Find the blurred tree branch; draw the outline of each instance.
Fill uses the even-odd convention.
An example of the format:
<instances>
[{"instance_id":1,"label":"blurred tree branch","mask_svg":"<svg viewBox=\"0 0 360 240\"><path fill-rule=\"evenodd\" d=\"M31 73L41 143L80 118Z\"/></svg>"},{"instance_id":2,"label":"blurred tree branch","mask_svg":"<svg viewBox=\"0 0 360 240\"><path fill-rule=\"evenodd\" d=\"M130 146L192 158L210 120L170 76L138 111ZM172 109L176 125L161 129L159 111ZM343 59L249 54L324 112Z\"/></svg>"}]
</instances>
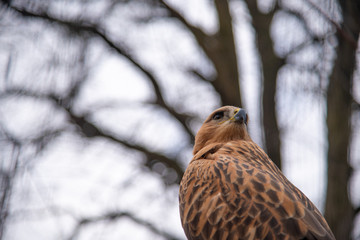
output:
<instances>
[{"instance_id":1,"label":"blurred tree branch","mask_svg":"<svg viewBox=\"0 0 360 240\"><path fill-rule=\"evenodd\" d=\"M179 163L177 163L175 159L171 159L160 153L152 151L140 145L132 143L125 139L122 139L109 133L108 133L94 125L94 124L87 120L86 116L78 116L73 113L71 109L65 109L67 112L72 122L76 124L84 135L89 138L100 137L107 139L125 146L126 147L138 151L142 153L146 156L147 160L145 162L145 166L151 168L156 162L160 162L164 164L168 167L172 169L177 173L178 178L177 176L176 183L179 182L183 174L183 170Z\"/></svg>"},{"instance_id":2,"label":"blurred tree branch","mask_svg":"<svg viewBox=\"0 0 360 240\"><path fill-rule=\"evenodd\" d=\"M79 219L77 224L68 240L75 240L79 234L82 228L90 224L94 224L99 222L119 220L121 218L127 218L131 220L136 223L145 227L154 233L165 238L169 240L177 240L178 238L169 233L168 233L157 228L156 226L149 222L144 220L137 217L133 214L128 212L118 211L114 212L110 212L103 215L98 216L94 217L86 217Z\"/></svg>"},{"instance_id":3,"label":"blurred tree branch","mask_svg":"<svg viewBox=\"0 0 360 240\"><path fill-rule=\"evenodd\" d=\"M237 56L233 31L233 24L228 1L218 0L214 1L218 16L219 22L219 27L216 33L211 35L207 34L197 27L188 22L176 9L172 7L163 0L159 0L159 1L169 13L169 17L172 17L178 20L186 29L192 33L201 48L214 65L217 75L211 83L219 94L223 105L229 105L242 106L242 102L239 83L239 71L237 61ZM224 61L225 58L228 61ZM199 78L203 80L205 78Z\"/></svg>"},{"instance_id":4,"label":"blurred tree branch","mask_svg":"<svg viewBox=\"0 0 360 240\"><path fill-rule=\"evenodd\" d=\"M4 163L0 171L0 220L0 239L4 239L4 232L10 208L10 200L13 188L13 183L18 170L19 159L21 150L21 145L19 141L8 133L1 127L1 135L5 136L12 144L12 151L10 159L9 158L10 163L7 170L4 165Z\"/></svg>"},{"instance_id":5,"label":"blurred tree branch","mask_svg":"<svg viewBox=\"0 0 360 240\"><path fill-rule=\"evenodd\" d=\"M194 134L188 125L189 120L194 116L178 112L165 101L163 97L162 91L153 73L138 62L129 52L125 47L120 44L113 41L106 35L105 30L101 28L99 24L90 23L80 20L72 20L70 21L56 18L44 11L34 12L29 11L23 8L7 5L8 8L20 14L25 17L35 18L57 24L58 26L66 28L69 32L87 36L90 35L100 38L109 47L132 63L135 68L145 75L153 87L156 98L154 104L164 109L180 123L192 142L194 141ZM174 183L178 183L183 175L183 169L176 159L171 159L160 153L152 151L143 146L137 144L131 143L126 139L122 139L98 127L93 123L88 120L88 115L80 116L74 113L71 107L74 99L83 85L85 78L76 80L66 96L56 96L56 94L41 94L21 89L7 89L6 93L10 94L27 96L51 100L59 107L66 111L69 117L71 122L78 126L78 130L85 136L89 138L98 137L103 137L126 147L143 153L146 158L145 164L149 169L157 162L161 162L176 172L177 177Z\"/></svg>"},{"instance_id":6,"label":"blurred tree branch","mask_svg":"<svg viewBox=\"0 0 360 240\"><path fill-rule=\"evenodd\" d=\"M322 37L317 34L312 30L307 22L306 16L298 10L296 9L292 9L283 4L279 5L280 9L281 7L281 11L282 11L297 19L298 21L302 26L308 35L310 39L310 40L315 42L319 41Z\"/></svg>"},{"instance_id":7,"label":"blurred tree branch","mask_svg":"<svg viewBox=\"0 0 360 240\"><path fill-rule=\"evenodd\" d=\"M183 175L183 169L180 164L176 159L172 159L160 153L152 151L145 147L138 144L130 143L127 139L123 139L110 133L103 130L87 119L90 114L80 115L80 116L74 113L71 107L69 107L67 103L72 101L71 100L51 94L33 92L29 90L14 88L9 88L5 92L0 93L0 98L8 96L23 96L32 97L38 99L48 100L53 102L59 108L60 108L66 112L69 118L69 121L76 125L80 131L84 136L88 138L101 137L122 145L126 147L140 152L144 154L146 158L145 166L151 169L151 168L156 162L160 162L164 164L175 171L177 175L177 177L174 182L168 184L178 183ZM76 87L79 85L73 85Z\"/></svg>"},{"instance_id":8,"label":"blurred tree branch","mask_svg":"<svg viewBox=\"0 0 360 240\"><path fill-rule=\"evenodd\" d=\"M84 33L89 34L98 37L112 49L120 55L127 59L130 62L141 72L143 73L150 82L154 90L156 98L155 103L159 106L164 109L180 123L190 138L190 141L193 142L195 138L194 134L190 128L187 123L193 116L186 114L177 112L174 108L167 104L163 97L162 92L153 73L148 69L147 69L136 60L135 59L126 48L117 43L113 41L106 35L105 30L100 27L99 25L85 22L80 20L66 21L68 20L59 19L50 15L46 12L31 12L23 8L13 7L15 6L8 5L9 8L20 14L25 17L32 17L44 20L49 22L58 24L59 26L68 28L69 32L74 32L80 34Z\"/></svg>"},{"instance_id":9,"label":"blurred tree branch","mask_svg":"<svg viewBox=\"0 0 360 240\"><path fill-rule=\"evenodd\" d=\"M187 29L192 33L204 50L207 49L205 42L206 39L209 39L210 36L209 36L205 33L199 28L195 26L190 23L174 8L169 5L169 4L162 0L159 0L159 1L166 10L168 10L169 14L169 16L175 18L181 22L186 28Z\"/></svg>"},{"instance_id":10,"label":"blurred tree branch","mask_svg":"<svg viewBox=\"0 0 360 240\"><path fill-rule=\"evenodd\" d=\"M357 42L356 35L355 35L351 32L351 28L355 27L353 26L349 26L355 23L346 21L344 22L344 26L342 26L337 23L325 12L318 6L313 2L310 0L305 0L305 1L331 24L333 25L340 36L346 41L355 49L357 49ZM340 5L341 5L347 1L341 0L339 1ZM356 7L355 5L353 10L356 11Z\"/></svg>"}]
</instances>

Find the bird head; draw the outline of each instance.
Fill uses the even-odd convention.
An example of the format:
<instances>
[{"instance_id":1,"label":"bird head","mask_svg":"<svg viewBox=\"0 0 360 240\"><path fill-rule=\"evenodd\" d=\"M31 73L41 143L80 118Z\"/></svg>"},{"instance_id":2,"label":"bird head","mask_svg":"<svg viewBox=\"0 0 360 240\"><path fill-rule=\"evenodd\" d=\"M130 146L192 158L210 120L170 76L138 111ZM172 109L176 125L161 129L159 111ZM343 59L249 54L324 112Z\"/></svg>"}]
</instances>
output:
<instances>
[{"instance_id":1,"label":"bird head","mask_svg":"<svg viewBox=\"0 0 360 240\"><path fill-rule=\"evenodd\" d=\"M194 156L201 149L209 144L216 143L225 143L229 141L238 140L247 140L252 141L247 131L248 116L245 110L237 107L229 106L225 106L216 110L210 114L204 122L197 134L195 138L195 143L193 151Z\"/></svg>"}]
</instances>

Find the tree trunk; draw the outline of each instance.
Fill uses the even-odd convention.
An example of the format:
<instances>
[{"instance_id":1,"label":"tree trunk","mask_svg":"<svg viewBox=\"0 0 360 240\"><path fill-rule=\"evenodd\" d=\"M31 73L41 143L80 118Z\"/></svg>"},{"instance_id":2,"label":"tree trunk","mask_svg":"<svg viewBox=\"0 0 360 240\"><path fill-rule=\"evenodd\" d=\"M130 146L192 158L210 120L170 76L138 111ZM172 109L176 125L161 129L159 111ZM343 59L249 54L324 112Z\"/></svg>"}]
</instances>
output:
<instances>
[{"instance_id":1,"label":"tree trunk","mask_svg":"<svg viewBox=\"0 0 360 240\"><path fill-rule=\"evenodd\" d=\"M207 56L213 65L216 71L216 77L209 79L203 76L200 77L208 81L213 80L211 83L220 96L223 105L232 105L242 107L242 103L239 79L239 72L237 60L237 56L233 31L233 23L228 0L214 0L215 7L218 21L218 31L214 34L207 34L201 29L191 24L175 9L168 4L163 0L158 0L169 12L169 16L178 19L184 26L188 30L192 33L201 48Z\"/></svg>"},{"instance_id":2,"label":"tree trunk","mask_svg":"<svg viewBox=\"0 0 360 240\"><path fill-rule=\"evenodd\" d=\"M277 121L275 99L276 95L277 77L278 70L283 66L284 61L275 54L273 47L273 42L270 35L270 29L272 20L274 15L274 11L269 12L268 14L264 14L259 11L257 7L256 1L250 0L246 0L249 11L252 17L253 26L256 31L257 44L262 65L263 80L262 99L262 118L264 129L264 133L266 149L269 156L276 165L281 169L281 145L280 134Z\"/></svg>"},{"instance_id":3,"label":"tree trunk","mask_svg":"<svg viewBox=\"0 0 360 240\"><path fill-rule=\"evenodd\" d=\"M354 0L340 1L344 21L342 29L338 29L336 36L338 41L337 52L337 57L335 61L332 74L331 74L327 91L327 111L328 145L327 159L328 161L328 186L326 198L325 217L334 233L336 239L350 239L353 222L355 215L355 211L351 203L348 185L351 174L351 167L349 163L349 158L351 135L352 94L351 96L353 75L356 64L356 45L359 35L359 30L360 23L355 21L359 15L359 8L356 8Z\"/></svg>"},{"instance_id":4,"label":"tree trunk","mask_svg":"<svg viewBox=\"0 0 360 240\"><path fill-rule=\"evenodd\" d=\"M212 45L206 44L209 47L207 51L209 57L213 62L217 72L217 77L213 83L214 87L220 94L223 105L232 105L242 107L242 103L239 82L239 74L235 44L233 32L233 24L228 1L220 0L216 0L214 1L218 16L219 22L219 30L212 38Z\"/></svg>"}]
</instances>

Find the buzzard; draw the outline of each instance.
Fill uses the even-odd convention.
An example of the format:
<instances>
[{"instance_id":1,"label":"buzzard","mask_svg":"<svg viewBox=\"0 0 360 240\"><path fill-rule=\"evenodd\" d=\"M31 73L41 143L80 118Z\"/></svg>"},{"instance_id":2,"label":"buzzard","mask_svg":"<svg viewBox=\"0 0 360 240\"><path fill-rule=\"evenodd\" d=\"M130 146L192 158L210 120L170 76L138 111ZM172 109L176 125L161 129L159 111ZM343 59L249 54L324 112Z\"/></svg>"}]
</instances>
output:
<instances>
[{"instance_id":1,"label":"buzzard","mask_svg":"<svg viewBox=\"0 0 360 240\"><path fill-rule=\"evenodd\" d=\"M205 121L196 136L193 152L194 155L187 168L181 182L179 195L181 222L188 240L195 240L217 239L221 240L244 239L335 239L326 221L314 204L297 188L288 180L260 147L252 141L247 131L248 117L245 110L231 106L223 106L212 113Z\"/></svg>"}]
</instances>

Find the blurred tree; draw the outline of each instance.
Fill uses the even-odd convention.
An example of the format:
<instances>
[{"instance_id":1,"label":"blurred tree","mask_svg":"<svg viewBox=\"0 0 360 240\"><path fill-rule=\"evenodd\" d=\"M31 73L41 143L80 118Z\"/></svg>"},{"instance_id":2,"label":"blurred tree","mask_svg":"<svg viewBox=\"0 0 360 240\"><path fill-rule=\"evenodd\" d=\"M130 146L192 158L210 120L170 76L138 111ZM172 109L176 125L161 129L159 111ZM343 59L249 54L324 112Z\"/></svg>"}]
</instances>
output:
<instances>
[{"instance_id":1,"label":"blurred tree","mask_svg":"<svg viewBox=\"0 0 360 240\"><path fill-rule=\"evenodd\" d=\"M347 0L339 0L343 20L341 24L334 23L336 30L335 36L337 41L336 56L334 63L332 72L329 79L329 84L327 90L327 113L328 141L328 149L327 153L328 163L328 186L326 200L325 217L327 218L329 225L333 230L337 239L350 239L355 217L359 210L355 210L351 202L349 189L349 185L352 174L350 159L351 134L353 127L351 122L351 118L356 105L358 105L353 97L353 79L357 68L356 52L358 47L360 28L360 6L359 2Z\"/></svg>"},{"instance_id":2,"label":"blurred tree","mask_svg":"<svg viewBox=\"0 0 360 240\"><path fill-rule=\"evenodd\" d=\"M272 20L278 8L274 8L267 13L263 13L258 9L256 1L247 0L246 2L250 13L252 17L253 26L256 33L257 46L259 53L259 57L261 61L263 79L262 88L262 121L264 130L264 134L267 153L281 170L281 144L280 135L276 113L276 108L275 104L277 81L277 75L279 70L285 63L285 59L277 55L273 46L273 41L270 35Z\"/></svg>"},{"instance_id":3,"label":"blurred tree","mask_svg":"<svg viewBox=\"0 0 360 240\"><path fill-rule=\"evenodd\" d=\"M297 93L309 89L316 97L327 99L328 153L328 186L325 213L330 225L338 239L349 239L357 211L352 205L348 190L350 176L351 116L360 109L350 107L357 104L353 91L353 76L357 67L356 54L359 32L359 6L350 0L337 2L305 1L299 4L291 1L206 1L209 11L213 11L215 26L200 26L178 2L160 0L140 1L6 1L2 0L0 10L1 35L4 79L1 84L0 97L3 106L10 106L2 113L11 113L11 101L18 99L44 104L49 122L40 125L35 132L18 131L10 124L11 120L4 118L0 123L2 154L0 214L0 239L4 238L9 217L14 214L11 198L16 180L32 165L66 134L81 136L83 140L92 141L105 138L108 149L113 144L131 154L128 160L139 159L139 174L150 173L167 186L162 195L178 184L188 161L197 128L207 113L220 105L241 105L252 100L246 99L244 74L241 68L248 59L239 49L240 42L235 31L240 23L248 21L254 33L256 42L253 54L258 55L260 67L256 68L261 78L261 107L257 110L263 122L252 129L264 133L264 146L272 159L278 166L282 167L282 144L289 129L277 119L288 115L279 106L281 79L310 77L301 83L294 83ZM121 58L148 86L150 94L141 101L115 99L115 105L110 97L104 101L83 100L91 80L93 70L102 59L96 51L108 52ZM115 221L125 218L143 227L156 236L166 239L178 239L179 235L137 212L115 208L95 214L76 216L72 231L68 231L63 238L74 239L80 238L88 226L106 221ZM143 33L145 26L160 26L176 29L169 33L164 30L164 36L157 36L156 40L179 31L192 40L193 51L187 56L175 52L176 45L184 44L180 41L160 48L169 52L163 60L152 54L148 58L146 45L151 45L148 33ZM147 129L155 128L155 122L160 124L161 133L172 132L171 123L182 133L172 135L159 146L153 143L163 136ZM109 108L113 110L121 110L115 124L106 124L107 115L101 112ZM279 23L296 22L284 34ZM164 70L174 58L179 58L175 65L176 70ZM42 45L20 44L30 38L35 43L43 38ZM315 51L323 59L311 61ZM122 82L132 83L132 78L122 78ZM24 68L17 67L21 61L27 61ZM339 45L331 44L335 36ZM289 120L289 125L294 128L295 123ZM186 59L191 55L198 55L193 59ZM291 109L293 102L286 102ZM137 33L141 41L132 35ZM179 140L173 140L173 136L179 136Z\"/></svg>"}]
</instances>

